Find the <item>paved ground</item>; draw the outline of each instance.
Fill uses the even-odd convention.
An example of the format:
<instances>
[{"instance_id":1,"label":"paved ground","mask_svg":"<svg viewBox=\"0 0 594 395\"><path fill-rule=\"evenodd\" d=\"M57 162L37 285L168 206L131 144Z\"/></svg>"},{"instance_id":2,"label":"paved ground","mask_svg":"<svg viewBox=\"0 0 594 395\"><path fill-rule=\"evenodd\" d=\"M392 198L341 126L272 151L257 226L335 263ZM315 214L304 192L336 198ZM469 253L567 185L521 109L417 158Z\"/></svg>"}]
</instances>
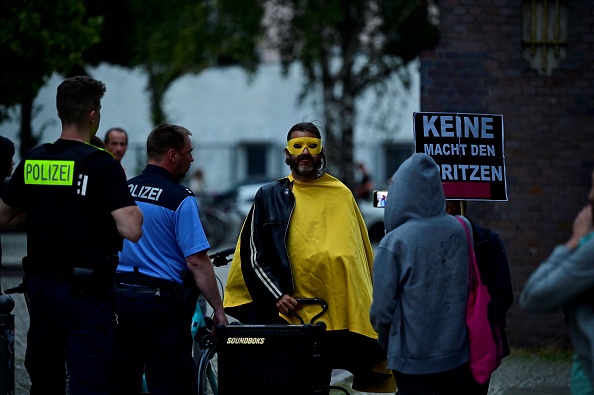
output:
<instances>
[{"instance_id":1,"label":"paved ground","mask_svg":"<svg viewBox=\"0 0 594 395\"><path fill-rule=\"evenodd\" d=\"M514 350L511 356L504 359L502 365L495 373L492 378L489 395L570 395L569 384L570 357L568 353ZM30 382L23 364L26 345L26 333L28 326L28 315L22 295L14 295L15 305L13 312L15 316L15 356L16 360L15 387L15 395L28 393ZM23 235L7 233L2 235L3 259L3 267L0 271L1 279L1 289L6 289L17 285L21 282L20 260L25 250L25 243ZM335 372L333 382L350 390L350 381L352 377L346 372ZM214 269L219 277L224 281L227 275L227 267ZM351 392L352 395L361 395L366 394L359 392ZM332 395L342 393L338 391Z\"/></svg>"},{"instance_id":2,"label":"paved ground","mask_svg":"<svg viewBox=\"0 0 594 395\"><path fill-rule=\"evenodd\" d=\"M531 352L518 350L513 351L511 355L503 360L502 364L492 377L488 395L570 395L569 385L570 353L548 352ZM352 377L345 372L335 377L335 384L349 389ZM352 395L371 394L352 391ZM341 391L335 391L330 395L339 395Z\"/></svg>"}]
</instances>

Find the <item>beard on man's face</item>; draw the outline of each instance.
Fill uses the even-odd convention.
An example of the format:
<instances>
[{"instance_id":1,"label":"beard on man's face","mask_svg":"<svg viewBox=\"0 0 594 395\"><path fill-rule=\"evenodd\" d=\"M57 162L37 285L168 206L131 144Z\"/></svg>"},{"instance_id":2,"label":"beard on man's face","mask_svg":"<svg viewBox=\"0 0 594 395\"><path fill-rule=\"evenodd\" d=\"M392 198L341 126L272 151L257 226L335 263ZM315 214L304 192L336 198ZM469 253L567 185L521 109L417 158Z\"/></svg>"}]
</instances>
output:
<instances>
[{"instance_id":1,"label":"beard on man's face","mask_svg":"<svg viewBox=\"0 0 594 395\"><path fill-rule=\"evenodd\" d=\"M291 170L298 174L303 176L308 177L316 176L320 163L321 158L317 158L311 155L301 155L295 156L291 155L288 161L290 166ZM306 159L309 162L301 162Z\"/></svg>"}]
</instances>

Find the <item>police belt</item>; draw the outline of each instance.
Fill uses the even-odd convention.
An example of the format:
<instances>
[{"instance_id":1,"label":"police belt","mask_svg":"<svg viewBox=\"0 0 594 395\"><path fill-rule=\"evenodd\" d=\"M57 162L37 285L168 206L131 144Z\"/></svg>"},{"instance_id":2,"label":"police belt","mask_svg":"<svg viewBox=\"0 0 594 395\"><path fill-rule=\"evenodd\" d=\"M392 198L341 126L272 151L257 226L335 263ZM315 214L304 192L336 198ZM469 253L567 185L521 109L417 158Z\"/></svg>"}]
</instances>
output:
<instances>
[{"instance_id":1,"label":"police belt","mask_svg":"<svg viewBox=\"0 0 594 395\"><path fill-rule=\"evenodd\" d=\"M53 279L57 279L70 280L74 278L74 268L49 269L45 268L39 268L29 268L25 270L25 275L33 277L41 277Z\"/></svg>"},{"instance_id":2,"label":"police belt","mask_svg":"<svg viewBox=\"0 0 594 395\"><path fill-rule=\"evenodd\" d=\"M71 256L65 256L60 258L48 259L33 259L27 256L23 257L22 264L25 275L59 279L70 279L81 276L86 277L91 275L95 272L103 278L111 276L118 264L118 258L117 254L89 253L85 257L76 259Z\"/></svg>"},{"instance_id":3,"label":"police belt","mask_svg":"<svg viewBox=\"0 0 594 395\"><path fill-rule=\"evenodd\" d=\"M175 294L179 294L181 290L181 286L177 283L173 281L157 278L134 272L120 273L122 272L114 274L114 284L116 287L120 285L130 285L144 287L156 290L170 292Z\"/></svg>"}]
</instances>

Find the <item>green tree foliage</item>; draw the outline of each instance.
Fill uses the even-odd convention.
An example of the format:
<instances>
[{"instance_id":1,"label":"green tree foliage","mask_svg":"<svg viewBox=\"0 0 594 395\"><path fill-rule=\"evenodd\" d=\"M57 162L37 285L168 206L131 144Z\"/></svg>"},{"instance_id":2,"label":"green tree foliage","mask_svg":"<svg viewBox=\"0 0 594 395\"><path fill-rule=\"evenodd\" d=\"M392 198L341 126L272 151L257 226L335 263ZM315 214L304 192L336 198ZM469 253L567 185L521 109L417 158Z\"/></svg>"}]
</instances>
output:
<instances>
[{"instance_id":1,"label":"green tree foliage","mask_svg":"<svg viewBox=\"0 0 594 395\"><path fill-rule=\"evenodd\" d=\"M34 134L31 128L31 120L33 112L33 102L39 90L54 72L68 73L72 68L83 64L82 52L99 39L99 30L102 22L101 17L87 18L83 0L5 0L0 15L0 122L8 118L10 109L16 105L21 105L21 139L20 154L23 155L38 142L40 135Z\"/></svg>"},{"instance_id":2,"label":"green tree foliage","mask_svg":"<svg viewBox=\"0 0 594 395\"><path fill-rule=\"evenodd\" d=\"M178 78L186 74L197 73L208 67L218 65L240 64L250 70L255 70L257 63L256 48L262 9L258 2L247 0L170 0L165 2L160 0L106 0L102 2L87 0L90 12L94 15L102 15L105 19L100 42L89 50L84 56L90 64L97 64L104 61L126 67L138 67L147 73L148 79L147 89L150 97L151 121L155 124L166 122L167 117L163 109L163 99L169 86Z\"/></svg>"},{"instance_id":3,"label":"green tree foliage","mask_svg":"<svg viewBox=\"0 0 594 395\"><path fill-rule=\"evenodd\" d=\"M406 79L404 71L407 63L416 58L422 49L434 47L438 39L437 28L427 20L427 3L417 0L266 0L267 14L264 20L269 32L268 44L279 51L285 71L297 60L302 66L307 80L303 93L322 92L326 138L333 149L329 166L348 185L353 187L353 131L356 118L356 100L369 88L381 88L392 75L401 75Z\"/></svg>"}]
</instances>

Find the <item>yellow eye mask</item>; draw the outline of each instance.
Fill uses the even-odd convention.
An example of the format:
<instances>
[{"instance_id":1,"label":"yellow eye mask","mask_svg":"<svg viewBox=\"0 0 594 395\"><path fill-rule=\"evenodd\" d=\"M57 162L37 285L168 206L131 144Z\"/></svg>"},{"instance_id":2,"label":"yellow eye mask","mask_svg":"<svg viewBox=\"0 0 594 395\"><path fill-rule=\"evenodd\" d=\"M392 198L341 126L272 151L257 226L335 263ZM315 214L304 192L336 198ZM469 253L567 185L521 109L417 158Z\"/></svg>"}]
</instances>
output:
<instances>
[{"instance_id":1,"label":"yellow eye mask","mask_svg":"<svg viewBox=\"0 0 594 395\"><path fill-rule=\"evenodd\" d=\"M300 137L291 139L287 143L287 149L290 154L295 155L300 155L306 147L310 154L315 155L320 154L322 149L322 140L318 138L308 137Z\"/></svg>"}]
</instances>

